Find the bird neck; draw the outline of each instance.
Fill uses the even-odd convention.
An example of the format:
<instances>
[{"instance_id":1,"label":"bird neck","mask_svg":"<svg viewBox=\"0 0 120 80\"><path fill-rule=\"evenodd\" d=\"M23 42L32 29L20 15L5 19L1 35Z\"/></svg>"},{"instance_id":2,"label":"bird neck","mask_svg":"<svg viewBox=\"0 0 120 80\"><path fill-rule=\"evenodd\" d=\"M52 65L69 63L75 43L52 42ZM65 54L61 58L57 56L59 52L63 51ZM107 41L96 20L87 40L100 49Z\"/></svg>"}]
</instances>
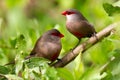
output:
<instances>
[{"instance_id":1,"label":"bird neck","mask_svg":"<svg viewBox=\"0 0 120 80\"><path fill-rule=\"evenodd\" d=\"M87 20L83 15L79 14L80 15L73 14L71 15L66 15L67 19L68 22L75 21L79 21L86 20L87 22Z\"/></svg>"},{"instance_id":2,"label":"bird neck","mask_svg":"<svg viewBox=\"0 0 120 80\"><path fill-rule=\"evenodd\" d=\"M69 22L73 21L77 21L80 20L78 16L74 15L68 15L66 16L67 18L68 23Z\"/></svg>"}]
</instances>

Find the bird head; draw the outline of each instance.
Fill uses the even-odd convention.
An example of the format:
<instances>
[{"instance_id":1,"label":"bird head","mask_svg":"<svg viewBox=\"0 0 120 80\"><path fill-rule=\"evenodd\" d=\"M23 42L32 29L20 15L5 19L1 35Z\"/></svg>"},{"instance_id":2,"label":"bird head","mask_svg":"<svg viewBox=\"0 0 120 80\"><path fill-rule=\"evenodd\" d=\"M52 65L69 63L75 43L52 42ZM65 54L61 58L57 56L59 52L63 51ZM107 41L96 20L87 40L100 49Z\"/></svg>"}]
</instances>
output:
<instances>
[{"instance_id":1,"label":"bird head","mask_svg":"<svg viewBox=\"0 0 120 80\"><path fill-rule=\"evenodd\" d=\"M77 10L75 9L69 9L67 10L62 12L61 14L67 17L67 20L73 20L71 21L76 20L85 20L84 16Z\"/></svg>"},{"instance_id":2,"label":"bird head","mask_svg":"<svg viewBox=\"0 0 120 80\"><path fill-rule=\"evenodd\" d=\"M63 37L65 36L58 31L59 30L54 29L53 28L51 32L50 30L50 35L62 38Z\"/></svg>"},{"instance_id":3,"label":"bird head","mask_svg":"<svg viewBox=\"0 0 120 80\"><path fill-rule=\"evenodd\" d=\"M72 10L65 10L67 11L63 11L62 14L63 15L65 16L69 15L76 14L76 12Z\"/></svg>"}]
</instances>

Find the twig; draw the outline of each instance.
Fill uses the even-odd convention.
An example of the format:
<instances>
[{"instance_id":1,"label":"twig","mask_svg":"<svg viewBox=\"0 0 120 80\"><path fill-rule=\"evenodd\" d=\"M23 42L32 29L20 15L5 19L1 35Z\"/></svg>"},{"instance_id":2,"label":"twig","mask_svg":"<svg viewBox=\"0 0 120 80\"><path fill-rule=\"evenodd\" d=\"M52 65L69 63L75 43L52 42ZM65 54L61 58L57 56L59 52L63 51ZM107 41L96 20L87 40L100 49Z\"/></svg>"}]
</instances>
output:
<instances>
[{"instance_id":1,"label":"twig","mask_svg":"<svg viewBox=\"0 0 120 80\"><path fill-rule=\"evenodd\" d=\"M106 69L110 63L116 59L114 56L112 57L111 58L111 59L103 65L100 69L100 74L102 74Z\"/></svg>"},{"instance_id":2,"label":"twig","mask_svg":"<svg viewBox=\"0 0 120 80\"><path fill-rule=\"evenodd\" d=\"M0 74L0 79L5 78L7 78L2 74Z\"/></svg>"},{"instance_id":3,"label":"twig","mask_svg":"<svg viewBox=\"0 0 120 80\"><path fill-rule=\"evenodd\" d=\"M96 34L97 38L96 40L96 37L93 36L89 38L86 42L84 42L74 49L74 50L67 53L66 54L63 58L52 65L52 66L57 67L63 67L76 58L76 57L81 51L83 53L85 51L89 48L100 40L104 37L108 36L115 27L120 24L120 22L119 22L112 24L107 27L98 33Z\"/></svg>"}]
</instances>

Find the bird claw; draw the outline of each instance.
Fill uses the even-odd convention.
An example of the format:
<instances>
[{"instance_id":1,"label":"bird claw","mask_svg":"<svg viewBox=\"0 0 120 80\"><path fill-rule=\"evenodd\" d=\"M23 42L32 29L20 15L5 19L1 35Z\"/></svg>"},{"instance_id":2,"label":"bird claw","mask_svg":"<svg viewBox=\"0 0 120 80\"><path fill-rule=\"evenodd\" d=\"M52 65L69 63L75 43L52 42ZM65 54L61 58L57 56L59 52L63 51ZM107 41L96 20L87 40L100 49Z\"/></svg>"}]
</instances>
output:
<instances>
[{"instance_id":1,"label":"bird claw","mask_svg":"<svg viewBox=\"0 0 120 80\"><path fill-rule=\"evenodd\" d=\"M53 62L48 63L48 65L52 66L52 63L53 65L55 61ZM58 58L56 59L58 62L62 62L62 60Z\"/></svg>"},{"instance_id":2,"label":"bird claw","mask_svg":"<svg viewBox=\"0 0 120 80\"><path fill-rule=\"evenodd\" d=\"M58 61L62 60L58 58L57 58Z\"/></svg>"}]
</instances>

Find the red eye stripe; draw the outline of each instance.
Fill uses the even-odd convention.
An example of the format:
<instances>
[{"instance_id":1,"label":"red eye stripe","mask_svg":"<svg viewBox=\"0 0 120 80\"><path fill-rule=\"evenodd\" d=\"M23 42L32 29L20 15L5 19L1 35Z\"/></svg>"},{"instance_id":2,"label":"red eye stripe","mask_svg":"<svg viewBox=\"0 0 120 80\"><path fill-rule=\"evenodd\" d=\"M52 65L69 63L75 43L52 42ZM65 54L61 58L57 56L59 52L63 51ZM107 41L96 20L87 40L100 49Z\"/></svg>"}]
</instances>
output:
<instances>
[{"instance_id":1,"label":"red eye stripe","mask_svg":"<svg viewBox=\"0 0 120 80\"><path fill-rule=\"evenodd\" d=\"M51 35L57 36L61 38L65 36L64 35L59 33L52 33Z\"/></svg>"},{"instance_id":2,"label":"red eye stripe","mask_svg":"<svg viewBox=\"0 0 120 80\"><path fill-rule=\"evenodd\" d=\"M73 12L67 12L68 15L73 14L75 13Z\"/></svg>"},{"instance_id":3,"label":"red eye stripe","mask_svg":"<svg viewBox=\"0 0 120 80\"><path fill-rule=\"evenodd\" d=\"M63 13L62 11L62 15L66 15L75 14L75 12L64 11Z\"/></svg>"}]
</instances>

